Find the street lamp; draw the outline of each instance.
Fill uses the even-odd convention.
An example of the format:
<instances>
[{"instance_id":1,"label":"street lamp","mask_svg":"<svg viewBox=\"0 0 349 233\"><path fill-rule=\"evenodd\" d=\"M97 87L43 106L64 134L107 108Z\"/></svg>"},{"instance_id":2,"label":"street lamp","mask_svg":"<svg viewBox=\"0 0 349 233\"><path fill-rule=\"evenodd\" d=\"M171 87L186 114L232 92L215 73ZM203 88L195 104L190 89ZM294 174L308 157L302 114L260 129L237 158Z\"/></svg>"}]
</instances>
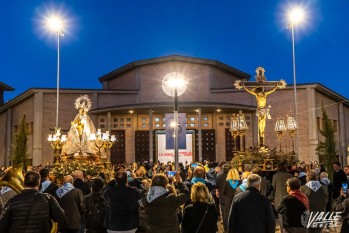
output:
<instances>
[{"instance_id":1,"label":"street lamp","mask_svg":"<svg viewBox=\"0 0 349 233\"><path fill-rule=\"evenodd\" d=\"M63 29L63 22L60 18L56 16L52 16L46 20L46 25L49 30L57 34L57 94L56 113L56 117L55 132L53 135L49 135L48 139L55 150L55 158L56 162L54 163L58 163L57 157L57 153L59 157L59 152L62 148L66 141L66 137L65 135L61 135L60 130L58 126L59 118L59 94L60 72L60 37L65 35L62 33Z\"/></svg>"},{"instance_id":2,"label":"street lamp","mask_svg":"<svg viewBox=\"0 0 349 233\"><path fill-rule=\"evenodd\" d=\"M295 26L303 21L305 16L304 11L300 8L293 8L289 13L289 23L287 28L291 30L292 38L292 53L293 73L293 79L294 99L294 115L296 122L297 120L298 111L297 104L297 100L296 79L296 67L295 46ZM294 143L294 147L296 151L296 154L298 154L298 135L297 133L296 138L296 139Z\"/></svg>"},{"instance_id":3,"label":"street lamp","mask_svg":"<svg viewBox=\"0 0 349 233\"><path fill-rule=\"evenodd\" d=\"M233 135L234 143L234 151L237 151L237 144L236 139L239 135L240 137L240 151L244 151L244 145L243 147L244 142L243 139L248 128L245 118L245 115L241 113L242 114L232 114L232 121L230 130L232 137Z\"/></svg>"},{"instance_id":4,"label":"street lamp","mask_svg":"<svg viewBox=\"0 0 349 233\"><path fill-rule=\"evenodd\" d=\"M177 72L171 72L167 74L163 77L162 84L162 88L165 93L169 96L174 97L174 126L177 126L177 127L174 127L174 144L175 164L175 169L178 170L178 165L179 157L178 152L178 96L182 95L185 91L187 87L188 82L185 77L181 74Z\"/></svg>"}]
</instances>

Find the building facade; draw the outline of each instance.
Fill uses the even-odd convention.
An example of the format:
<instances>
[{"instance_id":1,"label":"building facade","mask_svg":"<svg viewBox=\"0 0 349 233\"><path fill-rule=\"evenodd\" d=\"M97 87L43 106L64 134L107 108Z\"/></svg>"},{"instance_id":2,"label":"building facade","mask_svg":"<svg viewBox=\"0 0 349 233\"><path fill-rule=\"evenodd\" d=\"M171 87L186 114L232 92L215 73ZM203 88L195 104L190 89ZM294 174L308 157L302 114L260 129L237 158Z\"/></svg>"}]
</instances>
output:
<instances>
[{"instance_id":1,"label":"building facade","mask_svg":"<svg viewBox=\"0 0 349 233\"><path fill-rule=\"evenodd\" d=\"M179 56L168 56L133 62L99 78L103 89L61 89L60 94L59 125L63 130L69 130L72 121L77 113L74 104L75 99L82 95L88 95L92 102L92 109L89 113L96 127L116 135L118 140L112 148L110 159L113 163L146 160L157 160L157 133L165 131L165 114L173 112L174 101L172 97L166 95L162 89L162 79L167 73L177 72L185 76L189 83L185 92L178 98L179 112L186 114L186 128L193 133L193 160L208 159L219 161L231 160L234 150L248 148L257 145L257 129L256 102L253 96L242 90L235 89L233 84L237 80L250 80L250 75L220 62L213 60ZM56 106L56 89L30 89L0 107L0 141L0 164L10 165L14 158L15 136L21 119L25 113L29 129L28 150L28 157L34 165L52 163L53 159L53 151L47 140L47 136L55 126ZM322 126L322 105L325 108L336 129L337 150L341 160L346 164L349 141L349 105L348 100L319 83L297 85L298 109L298 156L301 161L313 161L318 160L315 148L322 139L318 131ZM274 131L276 117L284 117L294 109L293 87L287 87L286 89L278 90L270 95L267 100L271 107L272 119L267 121L266 130L266 144L271 148L279 147L279 142ZM249 128L243 140L233 140L230 134L231 117L233 113L244 113ZM291 139L286 135L281 140L282 150L293 151Z\"/></svg>"}]
</instances>

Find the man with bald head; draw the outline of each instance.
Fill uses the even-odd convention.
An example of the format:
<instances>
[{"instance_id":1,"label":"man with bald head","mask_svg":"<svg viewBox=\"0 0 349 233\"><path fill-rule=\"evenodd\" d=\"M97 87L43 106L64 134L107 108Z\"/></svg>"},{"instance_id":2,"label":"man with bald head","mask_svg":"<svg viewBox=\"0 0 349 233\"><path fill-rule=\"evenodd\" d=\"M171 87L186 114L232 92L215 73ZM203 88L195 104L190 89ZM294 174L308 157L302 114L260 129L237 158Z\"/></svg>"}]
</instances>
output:
<instances>
[{"instance_id":1,"label":"man with bald head","mask_svg":"<svg viewBox=\"0 0 349 233\"><path fill-rule=\"evenodd\" d=\"M75 179L73 184L75 188L80 189L82 192L84 196L89 194L90 192L89 184L86 182L84 180L83 172L78 170L74 172L74 175Z\"/></svg>"},{"instance_id":2,"label":"man with bald head","mask_svg":"<svg viewBox=\"0 0 349 233\"><path fill-rule=\"evenodd\" d=\"M78 233L80 229L81 216L83 213L83 205L82 207L83 199L83 194L81 190L74 187L73 184L73 178L70 174L64 177L64 182L63 186L59 188L56 192L57 200L62 208L65 212L65 219L63 223L59 224L59 231L62 233Z\"/></svg>"}]
</instances>

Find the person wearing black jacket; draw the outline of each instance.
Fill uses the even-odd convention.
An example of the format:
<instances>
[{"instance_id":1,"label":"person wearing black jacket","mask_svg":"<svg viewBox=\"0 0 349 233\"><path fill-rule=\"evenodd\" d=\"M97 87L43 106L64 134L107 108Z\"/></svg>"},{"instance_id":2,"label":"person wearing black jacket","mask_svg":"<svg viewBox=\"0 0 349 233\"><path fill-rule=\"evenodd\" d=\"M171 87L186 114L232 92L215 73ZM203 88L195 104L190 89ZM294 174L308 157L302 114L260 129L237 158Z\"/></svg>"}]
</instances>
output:
<instances>
[{"instance_id":1,"label":"person wearing black jacket","mask_svg":"<svg viewBox=\"0 0 349 233\"><path fill-rule=\"evenodd\" d=\"M89 183L85 182L84 179L83 173L80 171L76 171L74 175L75 175L75 179L73 185L76 188L81 190L84 196L89 194L90 192L90 190Z\"/></svg>"},{"instance_id":2,"label":"person wearing black jacket","mask_svg":"<svg viewBox=\"0 0 349 233\"><path fill-rule=\"evenodd\" d=\"M106 213L106 202L104 198L103 199L102 194L101 192L104 186L104 180L101 178L94 178L92 181L91 185L92 193L84 197L83 201L85 220L86 218L86 233L107 233L107 231L105 227L104 226L104 221Z\"/></svg>"},{"instance_id":3,"label":"person wearing black jacket","mask_svg":"<svg viewBox=\"0 0 349 233\"><path fill-rule=\"evenodd\" d=\"M42 168L39 173L40 173L41 179L40 187L39 188L39 192L42 193L48 193L56 197L56 190L58 189L58 185L54 183L49 180L49 169L45 168Z\"/></svg>"},{"instance_id":4,"label":"person wearing black jacket","mask_svg":"<svg viewBox=\"0 0 349 233\"><path fill-rule=\"evenodd\" d=\"M218 231L217 223L218 217L218 213L214 203L209 202L209 193L207 187L203 184L199 182L192 186L191 195L192 204L186 206L184 210L182 226L183 230L183 233L214 233Z\"/></svg>"},{"instance_id":5,"label":"person wearing black jacket","mask_svg":"<svg viewBox=\"0 0 349 233\"><path fill-rule=\"evenodd\" d=\"M240 193L235 196L232 203L229 218L229 233L241 233L239 232L248 233L275 233L275 228L276 226L274 213L270 202L268 198L264 196L259 193L261 181L261 177L256 174L250 174L247 179L247 187L246 191Z\"/></svg>"},{"instance_id":6,"label":"person wearing black jacket","mask_svg":"<svg viewBox=\"0 0 349 233\"><path fill-rule=\"evenodd\" d=\"M343 219L343 221L340 233L348 233L349 231L349 190L348 188L345 193L344 191L343 193L343 188L340 192L340 196L335 200L333 209L336 211L342 212L341 215Z\"/></svg>"},{"instance_id":7,"label":"person wearing black jacket","mask_svg":"<svg viewBox=\"0 0 349 233\"><path fill-rule=\"evenodd\" d=\"M108 188L104 191L103 196L106 201L108 207L105 220L105 225L108 230L113 231L120 231L135 232L139 226L139 206L138 202L143 196L141 191L136 188L127 186L127 173L124 171L120 171L115 174L116 185Z\"/></svg>"},{"instance_id":8,"label":"person wearing black jacket","mask_svg":"<svg viewBox=\"0 0 349 233\"><path fill-rule=\"evenodd\" d=\"M35 233L50 232L51 226L51 219L58 222L62 222L64 219L64 212L59 205L53 195L40 193L38 191L40 181L40 177L39 173L29 171L24 178L24 190L19 194L15 196L6 203L0 219L0 232L5 233L14 232L12 233L28 232Z\"/></svg>"},{"instance_id":9,"label":"person wearing black jacket","mask_svg":"<svg viewBox=\"0 0 349 233\"><path fill-rule=\"evenodd\" d=\"M341 164L338 162L334 162L333 165L333 170L334 168L333 175L333 198L335 199L339 197L341 188L342 188L342 183L347 183L347 177L343 170L341 168Z\"/></svg>"},{"instance_id":10,"label":"person wearing black jacket","mask_svg":"<svg viewBox=\"0 0 349 233\"><path fill-rule=\"evenodd\" d=\"M282 221L285 233L307 233L307 229L302 223L302 216L304 216L305 211L309 210L309 203L307 197L300 192L301 183L298 178L294 177L287 180L286 184L287 188L288 195L284 196L280 204L276 209L277 213L282 214Z\"/></svg>"},{"instance_id":11,"label":"person wearing black jacket","mask_svg":"<svg viewBox=\"0 0 349 233\"><path fill-rule=\"evenodd\" d=\"M56 191L57 200L60 205L65 212L65 217L64 222L58 225L58 227L61 233L79 233L81 226L81 215L83 215L83 195L81 190L76 188L72 185L73 181L73 177L69 175L64 177L64 185Z\"/></svg>"}]
</instances>

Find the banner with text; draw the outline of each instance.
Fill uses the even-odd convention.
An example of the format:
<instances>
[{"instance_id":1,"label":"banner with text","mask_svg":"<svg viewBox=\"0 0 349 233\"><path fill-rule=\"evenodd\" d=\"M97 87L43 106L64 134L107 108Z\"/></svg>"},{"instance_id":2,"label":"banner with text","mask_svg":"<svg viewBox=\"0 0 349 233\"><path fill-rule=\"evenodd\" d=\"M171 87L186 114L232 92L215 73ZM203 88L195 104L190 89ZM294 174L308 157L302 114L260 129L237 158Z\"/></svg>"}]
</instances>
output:
<instances>
[{"instance_id":1,"label":"banner with text","mask_svg":"<svg viewBox=\"0 0 349 233\"><path fill-rule=\"evenodd\" d=\"M169 161L174 162L174 150L172 149L173 150L166 149L166 135L164 134L157 134L157 141L158 146L157 150L158 156L158 161L165 163ZM185 165L185 162L191 163L192 161L192 154L193 156L192 147L192 134L186 134L186 149L179 149L179 162L181 162Z\"/></svg>"}]
</instances>

